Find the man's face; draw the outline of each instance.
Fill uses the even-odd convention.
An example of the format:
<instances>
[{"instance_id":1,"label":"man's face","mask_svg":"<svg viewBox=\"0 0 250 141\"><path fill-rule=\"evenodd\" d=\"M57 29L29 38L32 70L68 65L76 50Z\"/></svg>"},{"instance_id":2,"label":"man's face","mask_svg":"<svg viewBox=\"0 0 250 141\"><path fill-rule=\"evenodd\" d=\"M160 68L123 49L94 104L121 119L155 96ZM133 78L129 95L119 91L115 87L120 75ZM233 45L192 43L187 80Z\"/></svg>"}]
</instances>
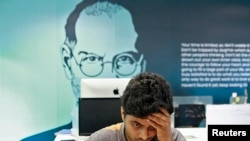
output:
<instances>
[{"instance_id":1,"label":"man's face","mask_svg":"<svg viewBox=\"0 0 250 141\"><path fill-rule=\"evenodd\" d=\"M127 140L130 141L153 141L156 137L156 129L149 125L148 121L147 123L147 118L140 118L130 115L126 115L124 119L125 129L125 135Z\"/></svg>"},{"instance_id":2,"label":"man's face","mask_svg":"<svg viewBox=\"0 0 250 141\"><path fill-rule=\"evenodd\" d=\"M74 93L78 97L80 93L79 87L80 79L90 77L102 77L104 78L115 77L119 78L124 77L131 77L140 72L144 71L144 66L142 65L144 61L143 55L139 53L135 47L135 43L137 39L137 34L134 28L130 14L127 10L123 9L110 16L105 13L103 13L97 16L91 15L86 15L85 11L82 11L77 21L75 29L76 31L77 43L74 49L72 49L73 55L71 62L72 79L71 80Z\"/></svg>"}]
</instances>

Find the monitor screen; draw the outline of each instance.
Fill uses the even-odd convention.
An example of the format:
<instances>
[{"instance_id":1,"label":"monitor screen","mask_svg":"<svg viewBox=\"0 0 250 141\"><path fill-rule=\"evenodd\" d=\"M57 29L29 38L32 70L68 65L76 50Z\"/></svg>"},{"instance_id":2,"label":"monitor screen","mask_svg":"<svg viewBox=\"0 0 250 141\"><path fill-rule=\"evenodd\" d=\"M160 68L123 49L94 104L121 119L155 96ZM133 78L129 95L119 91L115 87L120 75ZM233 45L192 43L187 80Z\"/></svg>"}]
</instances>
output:
<instances>
[{"instance_id":1,"label":"monitor screen","mask_svg":"<svg viewBox=\"0 0 250 141\"><path fill-rule=\"evenodd\" d=\"M110 125L118 123L123 121L122 120L120 111L121 101L120 103L120 98L80 98L79 105L79 135L82 136L88 136L92 133L100 129Z\"/></svg>"},{"instance_id":2,"label":"monitor screen","mask_svg":"<svg viewBox=\"0 0 250 141\"><path fill-rule=\"evenodd\" d=\"M123 93L130 79L131 78L83 78L85 79L81 79L81 98L119 98Z\"/></svg>"}]
</instances>

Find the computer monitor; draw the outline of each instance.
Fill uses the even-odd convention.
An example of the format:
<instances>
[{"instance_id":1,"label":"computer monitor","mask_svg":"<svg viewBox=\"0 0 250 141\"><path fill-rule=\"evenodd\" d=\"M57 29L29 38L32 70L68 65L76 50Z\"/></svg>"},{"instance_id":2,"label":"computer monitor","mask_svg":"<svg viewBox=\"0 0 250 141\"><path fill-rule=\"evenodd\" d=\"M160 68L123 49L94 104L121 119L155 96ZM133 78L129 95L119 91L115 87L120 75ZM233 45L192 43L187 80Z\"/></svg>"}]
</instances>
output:
<instances>
[{"instance_id":1,"label":"computer monitor","mask_svg":"<svg viewBox=\"0 0 250 141\"><path fill-rule=\"evenodd\" d=\"M120 110L121 103L119 98L80 98L79 105L79 135L82 136L88 136L92 133L100 129L110 125L118 123L123 121L122 120Z\"/></svg>"},{"instance_id":2,"label":"computer monitor","mask_svg":"<svg viewBox=\"0 0 250 141\"><path fill-rule=\"evenodd\" d=\"M81 95L79 101L79 135L82 136L87 136L96 131L112 124L115 124L122 121L120 110L121 103L120 98L120 97L125 89L130 79L128 78L94 78L92 79L82 79L81 82Z\"/></svg>"},{"instance_id":3,"label":"computer monitor","mask_svg":"<svg viewBox=\"0 0 250 141\"><path fill-rule=\"evenodd\" d=\"M81 80L81 93L80 97L83 98L119 98L123 93L130 79L131 78L85 78Z\"/></svg>"}]
</instances>

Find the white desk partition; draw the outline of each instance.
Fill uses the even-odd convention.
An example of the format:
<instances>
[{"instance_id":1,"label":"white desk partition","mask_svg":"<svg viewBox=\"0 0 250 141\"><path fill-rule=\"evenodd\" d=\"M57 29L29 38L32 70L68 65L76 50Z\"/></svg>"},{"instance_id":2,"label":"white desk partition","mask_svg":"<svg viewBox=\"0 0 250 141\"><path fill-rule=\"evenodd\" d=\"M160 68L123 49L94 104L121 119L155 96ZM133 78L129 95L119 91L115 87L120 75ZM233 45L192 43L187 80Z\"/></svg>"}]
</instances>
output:
<instances>
[{"instance_id":1,"label":"white desk partition","mask_svg":"<svg viewBox=\"0 0 250 141\"><path fill-rule=\"evenodd\" d=\"M250 104L214 104L212 105L206 105L206 121L207 125L241 125L250 124Z\"/></svg>"},{"instance_id":2,"label":"white desk partition","mask_svg":"<svg viewBox=\"0 0 250 141\"><path fill-rule=\"evenodd\" d=\"M176 128L185 136L186 140L187 141L208 141L207 128Z\"/></svg>"},{"instance_id":3,"label":"white desk partition","mask_svg":"<svg viewBox=\"0 0 250 141\"><path fill-rule=\"evenodd\" d=\"M209 104L213 104L213 97L211 96L173 96L174 103L174 107L178 107L181 104L205 104L203 105Z\"/></svg>"}]
</instances>

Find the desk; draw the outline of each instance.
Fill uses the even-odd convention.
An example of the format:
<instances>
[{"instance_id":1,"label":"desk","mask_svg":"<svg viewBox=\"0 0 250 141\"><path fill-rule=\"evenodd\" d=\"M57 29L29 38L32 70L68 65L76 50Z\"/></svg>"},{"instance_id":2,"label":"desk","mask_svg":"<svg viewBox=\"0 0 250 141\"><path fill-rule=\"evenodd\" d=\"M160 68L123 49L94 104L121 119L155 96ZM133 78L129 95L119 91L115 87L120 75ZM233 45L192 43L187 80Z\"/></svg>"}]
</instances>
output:
<instances>
[{"instance_id":1,"label":"desk","mask_svg":"<svg viewBox=\"0 0 250 141\"><path fill-rule=\"evenodd\" d=\"M187 141L208 141L207 128L203 127L205 128L177 128L185 137Z\"/></svg>"},{"instance_id":2,"label":"desk","mask_svg":"<svg viewBox=\"0 0 250 141\"><path fill-rule=\"evenodd\" d=\"M176 128L186 137L187 141L207 141L207 128ZM57 135L54 141L60 141L65 140L74 139L78 141L85 141L83 140L87 137L83 137L79 139L75 139L77 138L71 135Z\"/></svg>"}]
</instances>

